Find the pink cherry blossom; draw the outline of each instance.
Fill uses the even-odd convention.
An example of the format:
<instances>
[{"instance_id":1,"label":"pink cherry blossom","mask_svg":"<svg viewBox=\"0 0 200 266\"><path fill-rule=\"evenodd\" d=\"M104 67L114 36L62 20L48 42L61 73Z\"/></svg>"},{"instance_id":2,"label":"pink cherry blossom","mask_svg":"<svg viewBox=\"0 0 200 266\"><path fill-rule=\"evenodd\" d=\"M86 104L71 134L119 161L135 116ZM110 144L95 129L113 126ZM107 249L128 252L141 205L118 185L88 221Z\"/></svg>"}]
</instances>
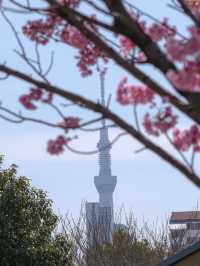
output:
<instances>
[{"instance_id":1,"label":"pink cherry blossom","mask_svg":"<svg viewBox=\"0 0 200 266\"><path fill-rule=\"evenodd\" d=\"M193 127L192 125L189 131L189 137L191 145L196 145L200 139L200 131L198 126L197 125L193 125Z\"/></svg>"},{"instance_id":2,"label":"pink cherry blossom","mask_svg":"<svg viewBox=\"0 0 200 266\"><path fill-rule=\"evenodd\" d=\"M51 104L53 100L53 93L52 92L48 92L47 95L47 97L42 99L42 102L47 104Z\"/></svg>"},{"instance_id":3,"label":"pink cherry blossom","mask_svg":"<svg viewBox=\"0 0 200 266\"><path fill-rule=\"evenodd\" d=\"M161 135L159 133L159 130L156 128L154 123L150 117L151 116L147 113L148 114L145 114L143 122L143 125L146 131L149 135L157 136Z\"/></svg>"},{"instance_id":4,"label":"pink cherry blossom","mask_svg":"<svg viewBox=\"0 0 200 266\"><path fill-rule=\"evenodd\" d=\"M43 93L42 89L38 88L31 88L30 93L31 94L29 94L31 99L34 100L38 101L39 100L40 100L43 94Z\"/></svg>"},{"instance_id":5,"label":"pink cherry blossom","mask_svg":"<svg viewBox=\"0 0 200 266\"><path fill-rule=\"evenodd\" d=\"M128 38L124 36L120 36L119 40L122 51L122 53L126 56L132 51L135 46L132 41L128 39Z\"/></svg>"},{"instance_id":6,"label":"pink cherry blossom","mask_svg":"<svg viewBox=\"0 0 200 266\"><path fill-rule=\"evenodd\" d=\"M23 32L27 37L33 41L43 45L47 45L51 39L55 39L55 40L69 45L78 50L78 55L74 57L78 60L77 65L80 71L82 76L85 77L92 74L92 66L96 65L99 59L103 59L103 62L106 63L108 62L108 58L105 52L101 51L90 41L77 29L69 24L58 16L55 15L53 9L48 17L44 20L41 19L33 21L28 21L27 23L23 28ZM97 27L92 23L87 22L86 25L92 32L97 32ZM74 4L74 8L78 5L79 1L73 1L67 0L69 1L61 1L60 4ZM95 19L94 15L90 16Z\"/></svg>"},{"instance_id":7,"label":"pink cherry blossom","mask_svg":"<svg viewBox=\"0 0 200 266\"><path fill-rule=\"evenodd\" d=\"M19 101L26 109L31 110L36 110L36 108L37 108L35 104L32 103L32 99L31 99L30 95L22 95L19 99Z\"/></svg>"},{"instance_id":8,"label":"pink cherry blossom","mask_svg":"<svg viewBox=\"0 0 200 266\"><path fill-rule=\"evenodd\" d=\"M178 129L174 129L173 134L173 143L176 148L180 151L187 151L189 149L190 145L188 135L186 131L182 131L182 132Z\"/></svg>"},{"instance_id":9,"label":"pink cherry blossom","mask_svg":"<svg viewBox=\"0 0 200 266\"><path fill-rule=\"evenodd\" d=\"M51 22L51 20L44 20L40 19L38 20L32 21L28 21L26 25L22 28L24 34L28 37L33 41L37 42L39 44L46 45L49 41L53 34L54 26Z\"/></svg>"},{"instance_id":10,"label":"pink cherry blossom","mask_svg":"<svg viewBox=\"0 0 200 266\"><path fill-rule=\"evenodd\" d=\"M133 12L132 17L149 37L154 42L165 52L170 61L176 66L177 70L172 69L168 71L166 76L176 88L183 91L200 92L200 28L195 25L188 27L188 35L184 38L177 34L176 29L169 24L166 18L160 23L151 23L140 20L140 16ZM198 125L194 125L184 131L174 127L177 126L178 116L174 114L172 108L169 104L169 99L165 98L161 99L162 107L158 108L157 102L154 91L149 87L142 85L128 84L128 80L126 77L121 79L117 87L117 101L122 105L147 105L148 111L143 118L143 126L147 134L158 137L163 134L167 134L172 135L172 141L175 147L180 151L184 152L192 149L196 152L200 152L200 131ZM78 29L56 14L54 7L49 7L48 14L45 19L37 19L33 21L28 21L23 28L23 32L30 40L42 45L46 45L52 40L54 40L75 49L76 53L75 57L79 71L83 77L89 76L93 73L93 69L98 66L99 60L108 63L108 55L100 49L91 41ZM129 63L139 64L148 61L148 59L144 52L132 41L125 36L121 35L117 35L112 38L116 37L119 44L118 51L121 55L122 59L127 59ZM35 110L38 103L52 104L54 95L39 88L31 88L29 93L21 96L19 100L24 107L29 110ZM54 140L49 140L47 149L50 154L59 154L63 152L66 144L72 139L61 135ZM81 120L77 117L67 116L58 124L62 129L66 135L70 129L78 128ZM80 0L55 0L62 6L63 10L67 6L74 9L78 8L81 2ZM98 28L94 22L83 22L87 29L98 35ZM194 15L200 18L200 6L192 6L188 4ZM89 16L95 20L97 16L93 15ZM130 58L135 60L131 62ZM151 108L153 106L157 108Z\"/></svg>"},{"instance_id":11,"label":"pink cherry blossom","mask_svg":"<svg viewBox=\"0 0 200 266\"><path fill-rule=\"evenodd\" d=\"M57 0L57 4L58 3L62 5L67 5L71 7L71 8L75 8L78 7L79 3L80 5L80 0Z\"/></svg>"},{"instance_id":12,"label":"pink cherry blossom","mask_svg":"<svg viewBox=\"0 0 200 266\"><path fill-rule=\"evenodd\" d=\"M200 92L200 49L199 51L200 43L200 30L197 26L193 26L188 28L189 34L190 32L190 37L186 39L182 40L173 38L168 39L166 43L166 50L168 55L171 60L179 62L179 70L175 72L174 70L170 70L167 72L167 76L174 86L181 90L196 92Z\"/></svg>"},{"instance_id":13,"label":"pink cherry blossom","mask_svg":"<svg viewBox=\"0 0 200 266\"><path fill-rule=\"evenodd\" d=\"M68 116L70 117L66 117L63 122L59 123L58 125L62 127L64 129L65 129L66 134L70 128L71 129L78 128L80 120L80 118L76 117Z\"/></svg>"},{"instance_id":14,"label":"pink cherry blossom","mask_svg":"<svg viewBox=\"0 0 200 266\"><path fill-rule=\"evenodd\" d=\"M161 24L155 23L148 27L146 27L145 31L151 38L154 42L157 42L162 40L163 39L168 39L170 37L175 36L176 32L176 31L175 27L173 27L169 26L168 21L169 20L165 18L163 22Z\"/></svg>"},{"instance_id":15,"label":"pink cherry blossom","mask_svg":"<svg viewBox=\"0 0 200 266\"><path fill-rule=\"evenodd\" d=\"M135 104L140 104L144 105L145 104L152 103L152 102L154 98L154 93L152 90L145 86L141 85L127 85L127 79L125 76L119 83L117 89L117 100L120 104L124 105Z\"/></svg>"},{"instance_id":16,"label":"pink cherry blossom","mask_svg":"<svg viewBox=\"0 0 200 266\"><path fill-rule=\"evenodd\" d=\"M64 147L70 140L70 139L63 136L64 135L60 135L54 140L49 140L47 146L47 151L52 155L58 155L64 152Z\"/></svg>"},{"instance_id":17,"label":"pink cherry blossom","mask_svg":"<svg viewBox=\"0 0 200 266\"><path fill-rule=\"evenodd\" d=\"M172 70L168 71L167 74L168 79L179 89L184 91L199 92L200 90L200 73L192 71L190 70L192 69L184 69L177 72L176 72Z\"/></svg>"},{"instance_id":18,"label":"pink cherry blossom","mask_svg":"<svg viewBox=\"0 0 200 266\"><path fill-rule=\"evenodd\" d=\"M51 104L53 99L53 94L50 92L44 92L42 89L38 88L31 88L29 93L21 96L19 99L20 102L26 109L31 110L36 110L37 108L37 106L33 103L40 101L47 104Z\"/></svg>"},{"instance_id":19,"label":"pink cherry blossom","mask_svg":"<svg viewBox=\"0 0 200 266\"><path fill-rule=\"evenodd\" d=\"M200 130L198 126L196 125L192 125L188 130L184 130L174 129L173 134L173 143L177 149L184 152L185 151L187 151L192 147L195 152L200 152Z\"/></svg>"},{"instance_id":20,"label":"pink cherry blossom","mask_svg":"<svg viewBox=\"0 0 200 266\"><path fill-rule=\"evenodd\" d=\"M149 113L147 113L144 117L143 121L143 125L147 133L151 135L158 136L161 134L165 134L177 124L177 115L173 114L171 106L167 106L162 109L163 110L158 111L156 115L152 117L151 117Z\"/></svg>"},{"instance_id":21,"label":"pink cherry blossom","mask_svg":"<svg viewBox=\"0 0 200 266\"><path fill-rule=\"evenodd\" d=\"M79 30L78 30L74 27L70 25L66 26L68 27L64 27L62 31L60 31L59 36L61 41L70 45L74 47L74 48L83 49L89 44L89 42L85 37L83 34L81 34Z\"/></svg>"},{"instance_id":22,"label":"pink cherry blossom","mask_svg":"<svg viewBox=\"0 0 200 266\"><path fill-rule=\"evenodd\" d=\"M177 61L182 61L188 58L188 56L195 55L193 56L199 55L200 35L200 29L194 26L190 27L189 26L188 30L190 34L190 38L182 40L182 39L171 38L167 39L166 45L166 50L170 58Z\"/></svg>"},{"instance_id":23,"label":"pink cherry blossom","mask_svg":"<svg viewBox=\"0 0 200 266\"><path fill-rule=\"evenodd\" d=\"M154 124L157 129L160 130L161 133L166 133L177 124L177 116L173 114L171 106L167 106L163 111L159 112L158 113L155 120Z\"/></svg>"},{"instance_id":24,"label":"pink cherry blossom","mask_svg":"<svg viewBox=\"0 0 200 266\"><path fill-rule=\"evenodd\" d=\"M174 60L179 61L183 60L185 57L184 43L183 40L177 40L173 38L169 38L167 42L166 43L165 48L166 46L167 53L170 58Z\"/></svg>"}]
</instances>

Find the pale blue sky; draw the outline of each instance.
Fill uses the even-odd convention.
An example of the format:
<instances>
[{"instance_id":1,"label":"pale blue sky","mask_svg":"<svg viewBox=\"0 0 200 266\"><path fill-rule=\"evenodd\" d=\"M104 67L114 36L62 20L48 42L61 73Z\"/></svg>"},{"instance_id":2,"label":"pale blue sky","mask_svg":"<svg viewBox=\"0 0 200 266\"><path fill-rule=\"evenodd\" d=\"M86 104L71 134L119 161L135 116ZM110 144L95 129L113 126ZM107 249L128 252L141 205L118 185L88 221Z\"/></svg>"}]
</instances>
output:
<instances>
[{"instance_id":1,"label":"pale blue sky","mask_svg":"<svg viewBox=\"0 0 200 266\"><path fill-rule=\"evenodd\" d=\"M97 156L82 156L73 154L68 152L58 157L52 157L46 153L46 141L50 138L54 138L58 132L55 130L28 123L21 125L16 125L10 124L4 121L0 121L1 134L0 153L5 155L5 166L15 162L19 167L19 174L25 175L31 179L33 184L46 190L54 202L54 206L55 210L63 214L69 211L76 217L79 213L81 202L84 200L93 201L97 200L97 193L93 184L93 178L98 172L98 167ZM131 208L138 218L144 217L151 220L163 218L173 210L187 210L194 209L200 197L199 190L192 185L180 174L147 150L137 155L133 152L142 146L129 138L122 138L114 147L112 151L112 166L113 174L118 176L118 181L114 196L115 207L118 208L123 204L128 212ZM83 80L80 76L73 59L74 53L72 49L60 46L55 58L55 68L50 77L54 82L73 90L77 90L80 94L85 94L94 99L98 99L99 88L98 75ZM0 23L0 28L5 34L0 44L1 54L0 58L1 62L6 60L13 67L17 66L30 73L26 66L18 59L12 50L15 46L14 38L1 18ZM151 2L147 0L133 0L136 4L160 18L164 16L170 16L173 22L177 24L183 30L184 21L182 17L168 8L164 8L166 1L155 0ZM27 85L12 79L7 82L1 84L0 96L4 104L13 108L17 106L16 99L27 87ZM114 92L120 77L126 75L120 69L112 65L107 77L106 83L106 87L108 91L113 93L113 99L112 108L121 114L128 115L128 111L114 103L115 99ZM94 150L98 138L98 134L81 134L80 139L74 145L78 148L85 150ZM44 62L46 63L49 58L49 54L54 45L44 49ZM10 16L15 25L19 26L23 20L18 16L14 17ZM55 117L53 113L49 113L45 109L45 117L50 118ZM29 42L25 40L25 44L31 54L31 47ZM111 140L116 134L116 129L109 133ZM76 114L73 108L66 111L70 114ZM43 113L39 111L38 114L44 117ZM78 115L85 114L85 111ZM33 115L29 111L28 115ZM149 70L150 75L153 72ZM162 145L166 145L163 141Z\"/></svg>"}]
</instances>

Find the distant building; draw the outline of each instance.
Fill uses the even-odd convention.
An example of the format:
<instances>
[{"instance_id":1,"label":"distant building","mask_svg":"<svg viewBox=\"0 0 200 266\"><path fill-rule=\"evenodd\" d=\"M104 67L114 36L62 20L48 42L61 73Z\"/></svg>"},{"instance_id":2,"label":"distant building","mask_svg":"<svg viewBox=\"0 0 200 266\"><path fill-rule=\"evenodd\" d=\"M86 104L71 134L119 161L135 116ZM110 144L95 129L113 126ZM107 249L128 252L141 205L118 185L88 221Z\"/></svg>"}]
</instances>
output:
<instances>
[{"instance_id":1,"label":"distant building","mask_svg":"<svg viewBox=\"0 0 200 266\"><path fill-rule=\"evenodd\" d=\"M101 207L100 203L98 202L87 202L86 205L86 220L87 238L90 246L94 246L98 244L106 243L111 242L112 238L113 229L113 218L112 211L110 207Z\"/></svg>"},{"instance_id":2,"label":"distant building","mask_svg":"<svg viewBox=\"0 0 200 266\"><path fill-rule=\"evenodd\" d=\"M200 211L188 211L186 212L172 212L169 223L170 229L170 237L172 246L176 248L176 246L186 246L200 240Z\"/></svg>"},{"instance_id":3,"label":"distant building","mask_svg":"<svg viewBox=\"0 0 200 266\"><path fill-rule=\"evenodd\" d=\"M99 241L99 232L98 228L99 218L99 203L97 202L87 202L86 205L86 222L87 238L90 245L93 246Z\"/></svg>"}]
</instances>

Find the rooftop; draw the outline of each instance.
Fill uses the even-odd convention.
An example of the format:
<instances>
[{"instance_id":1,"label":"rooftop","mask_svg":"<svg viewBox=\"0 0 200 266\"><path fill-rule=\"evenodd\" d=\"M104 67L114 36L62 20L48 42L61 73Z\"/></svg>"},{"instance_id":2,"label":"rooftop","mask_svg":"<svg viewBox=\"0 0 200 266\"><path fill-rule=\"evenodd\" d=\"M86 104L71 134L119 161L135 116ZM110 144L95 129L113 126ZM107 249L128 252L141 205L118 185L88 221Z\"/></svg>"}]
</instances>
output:
<instances>
[{"instance_id":1,"label":"rooftop","mask_svg":"<svg viewBox=\"0 0 200 266\"><path fill-rule=\"evenodd\" d=\"M185 265L189 265L193 266L198 264L196 263L200 261L199 260L196 256L195 258L195 253L199 257L197 253L199 253L200 251L200 241L197 242L180 251L176 254L173 256L168 258L156 266L166 266ZM182 262L184 264L178 264ZM194 256L192 260L192 255ZM191 264L186 264L189 262ZM191 257L191 261L190 259ZM188 259L190 260L187 260Z\"/></svg>"},{"instance_id":2,"label":"rooftop","mask_svg":"<svg viewBox=\"0 0 200 266\"><path fill-rule=\"evenodd\" d=\"M170 219L170 223L179 222L184 222L195 221L199 221L200 223L200 211L187 211L183 212L172 212Z\"/></svg>"}]
</instances>

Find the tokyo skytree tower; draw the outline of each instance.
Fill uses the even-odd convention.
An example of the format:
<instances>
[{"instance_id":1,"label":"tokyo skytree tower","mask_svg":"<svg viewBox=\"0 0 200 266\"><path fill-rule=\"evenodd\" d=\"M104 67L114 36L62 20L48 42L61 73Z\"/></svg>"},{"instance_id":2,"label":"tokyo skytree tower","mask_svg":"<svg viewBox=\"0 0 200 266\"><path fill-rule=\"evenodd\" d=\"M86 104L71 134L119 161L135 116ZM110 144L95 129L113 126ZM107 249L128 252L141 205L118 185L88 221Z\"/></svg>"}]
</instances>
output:
<instances>
[{"instance_id":1,"label":"tokyo skytree tower","mask_svg":"<svg viewBox=\"0 0 200 266\"><path fill-rule=\"evenodd\" d=\"M98 150L99 168L99 175L94 177L94 183L98 192L99 196L99 202L86 202L86 211L87 233L89 242L92 246L96 242L108 242L112 241L112 236L114 228L113 194L117 181L117 177L112 175L111 166L111 154L110 156L111 144L108 135L108 127L106 123L105 119L102 119L101 124L99 141L97 145ZM101 73L101 104L105 107L105 98L104 77L104 73Z\"/></svg>"}]
</instances>

